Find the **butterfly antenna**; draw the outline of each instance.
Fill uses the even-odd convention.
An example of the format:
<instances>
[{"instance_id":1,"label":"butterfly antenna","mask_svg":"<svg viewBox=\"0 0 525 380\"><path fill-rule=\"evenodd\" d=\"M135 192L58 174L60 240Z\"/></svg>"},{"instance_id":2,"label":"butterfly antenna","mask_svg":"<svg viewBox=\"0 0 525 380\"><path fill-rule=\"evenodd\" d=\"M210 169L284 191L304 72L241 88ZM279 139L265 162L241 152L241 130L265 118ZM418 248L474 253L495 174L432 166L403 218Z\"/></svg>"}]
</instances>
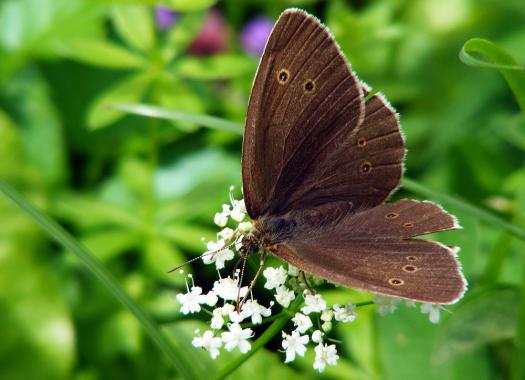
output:
<instances>
[{"instance_id":1,"label":"butterfly antenna","mask_svg":"<svg viewBox=\"0 0 525 380\"><path fill-rule=\"evenodd\" d=\"M200 259L206 256L211 255L213 256L219 252L229 248L237 242L235 241L230 244L219 249L214 251L208 251L196 257L192 258L168 271L168 273L171 273L179 269L184 266Z\"/></svg>"},{"instance_id":2,"label":"butterfly antenna","mask_svg":"<svg viewBox=\"0 0 525 380\"><path fill-rule=\"evenodd\" d=\"M246 300L248 296L249 293L251 293L254 286L264 267L264 263L266 258L266 253L264 250L261 254L260 258L259 267L255 275L250 283L249 288L247 293L240 302L239 306L239 310L240 309ZM239 288L239 292L240 294L240 290Z\"/></svg>"},{"instance_id":3,"label":"butterfly antenna","mask_svg":"<svg viewBox=\"0 0 525 380\"><path fill-rule=\"evenodd\" d=\"M236 304L236 310L239 314L240 312L241 307L240 298L240 294L245 268L246 263L247 259L247 256L243 255L239 261L242 260L242 264L239 281L238 284L238 288Z\"/></svg>"}]
</instances>

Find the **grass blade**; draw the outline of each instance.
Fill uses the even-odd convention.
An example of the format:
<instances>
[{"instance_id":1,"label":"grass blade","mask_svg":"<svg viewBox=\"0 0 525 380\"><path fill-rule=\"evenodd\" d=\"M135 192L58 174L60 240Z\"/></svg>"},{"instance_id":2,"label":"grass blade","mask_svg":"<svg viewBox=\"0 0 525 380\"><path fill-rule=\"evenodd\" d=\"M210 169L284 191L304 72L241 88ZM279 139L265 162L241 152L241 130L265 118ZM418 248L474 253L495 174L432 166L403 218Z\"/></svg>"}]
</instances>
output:
<instances>
[{"instance_id":1,"label":"grass blade","mask_svg":"<svg viewBox=\"0 0 525 380\"><path fill-rule=\"evenodd\" d=\"M525 70L523 66L519 64L510 54L490 41L479 38L474 38L467 41L463 46L459 54L460 60L469 66L494 69L499 70L504 77L512 91L521 110L525 115ZM476 57L475 55L481 56L481 58Z\"/></svg>"},{"instance_id":2,"label":"grass blade","mask_svg":"<svg viewBox=\"0 0 525 380\"><path fill-rule=\"evenodd\" d=\"M70 234L61 226L49 217L37 209L7 183L0 178L0 191L15 204L19 207L30 217L53 239L66 249L74 253L77 257L102 285L104 285L113 296L127 309L135 316L146 332L155 343L165 354L183 377L190 380L203 378L202 374L197 373L189 355L183 351L176 353L167 338L153 321L145 312L122 288L117 281L94 256L85 248Z\"/></svg>"},{"instance_id":3,"label":"grass blade","mask_svg":"<svg viewBox=\"0 0 525 380\"><path fill-rule=\"evenodd\" d=\"M144 104L113 104L111 107L128 113L150 117L174 121L181 121L188 122L212 129L236 133L242 135L244 127L242 124L228 121L228 120L207 115L178 111L173 111L160 107Z\"/></svg>"},{"instance_id":4,"label":"grass blade","mask_svg":"<svg viewBox=\"0 0 525 380\"><path fill-rule=\"evenodd\" d=\"M458 198L449 195L436 192L409 178L405 178L403 181L403 187L410 191L439 201L454 207L477 218L481 221L498 227L517 237L522 240L525 240L525 230L514 224L510 223L499 217L487 211Z\"/></svg>"}]
</instances>

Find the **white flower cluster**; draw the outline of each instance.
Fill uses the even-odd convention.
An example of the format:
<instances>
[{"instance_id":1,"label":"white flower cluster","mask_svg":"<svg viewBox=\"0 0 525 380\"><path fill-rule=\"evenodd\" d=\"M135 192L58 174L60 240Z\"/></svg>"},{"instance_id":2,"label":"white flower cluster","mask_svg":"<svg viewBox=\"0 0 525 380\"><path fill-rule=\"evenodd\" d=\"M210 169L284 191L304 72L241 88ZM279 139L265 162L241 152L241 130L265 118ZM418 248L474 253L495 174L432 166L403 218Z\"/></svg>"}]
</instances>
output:
<instances>
[{"instance_id":1,"label":"white flower cluster","mask_svg":"<svg viewBox=\"0 0 525 380\"><path fill-rule=\"evenodd\" d=\"M289 334L282 331L282 347L285 351L285 363L295 360L296 356L304 356L310 341L315 344L315 358L313 367L320 372L324 371L327 365L335 365L339 357L335 345L323 343L327 335L332 329L332 318L344 322L352 322L356 317L354 305L350 303L344 306L336 305L329 307L320 294L314 294L309 290L304 290L302 296L305 304L296 312L292 319L295 329ZM297 277L298 269L290 265L287 272L282 266L275 268L268 268L262 273L266 279L265 288L275 289L275 300L286 308L297 296L296 292L285 285L288 279ZM314 322L320 319L323 323L319 326L314 326Z\"/></svg>"},{"instance_id":2,"label":"white flower cluster","mask_svg":"<svg viewBox=\"0 0 525 380\"><path fill-rule=\"evenodd\" d=\"M177 294L176 299L181 305L180 312L184 314L195 313L201 311L201 304L214 307L210 324L210 330L206 330L201 336L199 330L196 331L196 336L191 343L196 347L200 347L208 351L214 360L219 354L219 349L223 346L228 351L238 350L242 353L248 352L251 347L249 339L253 337L253 331L249 328L242 328L240 323L246 319L251 319L252 324L260 324L264 317L271 316L271 310L261 305L254 299L246 300L239 313L233 304L227 301L234 301L239 297L247 296L248 287L239 288L237 278L226 277L215 281L212 290L203 295L202 288L192 283L191 290L187 284L187 293ZM224 305L217 308L220 299ZM220 331L226 327L227 331ZM193 280L192 276L187 276Z\"/></svg>"},{"instance_id":3,"label":"white flower cluster","mask_svg":"<svg viewBox=\"0 0 525 380\"><path fill-rule=\"evenodd\" d=\"M221 347L230 352L237 349L244 354L251 349L250 339L254 336L251 326L265 323L264 319L272 316L273 300L267 308L256 300L248 287L239 285L239 270L231 277L222 278L219 271L225 268L227 262L236 257L235 252L243 236L252 230L252 223L245 220L247 213L243 199L235 200L232 195L233 186L230 190L230 204L222 204L222 211L215 214L214 223L223 229L217 235L217 240L206 242L207 253L201 258L205 264L215 264L219 277L209 292L203 294L203 288L194 285L193 276L189 275L192 286L186 285L186 292L176 296L182 314L199 313L204 307L211 314L210 327L202 333L197 329L192 344L209 352L213 360L219 355ZM349 323L357 319L356 306L351 301L343 305L335 304L330 307L320 294L312 292L310 281L315 285L321 281L312 276L307 276L289 264L286 270L283 266L265 268L262 273L265 279L264 288L271 291L276 302L284 308L288 308L297 297L302 297L302 307L297 309L299 304L295 303L292 321L295 328L291 333L282 332L282 345L287 363L295 360L296 356L304 356L310 341L314 344L315 357L313 367L320 372L324 371L327 365L335 365L339 358L335 344L326 343L331 340L326 336L332 331L334 322ZM401 300L397 298L382 296L376 296L373 303L377 304L377 312L382 315L393 312ZM429 320L435 324L439 321L439 305L421 304L421 312L429 314ZM239 309L235 307L236 300L245 299ZM234 222L231 228L227 226L230 220ZM415 306L415 303L406 302L410 306Z\"/></svg>"},{"instance_id":4,"label":"white flower cluster","mask_svg":"<svg viewBox=\"0 0 525 380\"><path fill-rule=\"evenodd\" d=\"M394 297L385 296L381 295L376 295L374 298L374 302L377 306L376 310L380 315L384 315L392 313L396 310L399 303L402 302L402 299ZM420 303L420 309L421 313L425 314L429 314L429 318L430 322L435 324L439 323L440 319L440 311L443 307L439 304L425 303ZM408 307L416 307L417 305L415 301L406 300L404 304Z\"/></svg>"}]
</instances>

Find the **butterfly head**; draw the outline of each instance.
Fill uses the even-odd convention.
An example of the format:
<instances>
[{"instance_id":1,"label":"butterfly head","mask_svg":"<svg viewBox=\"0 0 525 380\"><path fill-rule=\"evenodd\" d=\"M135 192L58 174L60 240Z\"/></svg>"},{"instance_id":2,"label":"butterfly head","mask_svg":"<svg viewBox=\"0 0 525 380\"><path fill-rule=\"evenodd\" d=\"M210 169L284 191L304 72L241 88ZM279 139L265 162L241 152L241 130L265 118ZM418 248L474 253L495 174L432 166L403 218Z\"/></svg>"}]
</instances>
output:
<instances>
[{"instance_id":1,"label":"butterfly head","mask_svg":"<svg viewBox=\"0 0 525 380\"><path fill-rule=\"evenodd\" d=\"M252 234L243 237L241 241L241 245L239 249L238 248L239 253L243 256L247 256L260 250L261 246L259 239L259 238Z\"/></svg>"}]
</instances>

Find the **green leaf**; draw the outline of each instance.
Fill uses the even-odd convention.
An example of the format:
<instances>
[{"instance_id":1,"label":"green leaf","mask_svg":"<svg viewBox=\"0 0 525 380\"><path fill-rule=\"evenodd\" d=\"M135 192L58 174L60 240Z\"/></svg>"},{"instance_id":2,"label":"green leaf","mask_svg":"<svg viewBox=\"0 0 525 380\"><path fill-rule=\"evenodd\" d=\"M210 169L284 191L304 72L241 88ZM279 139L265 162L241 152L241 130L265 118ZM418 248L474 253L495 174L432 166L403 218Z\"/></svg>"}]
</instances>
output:
<instances>
[{"instance_id":1,"label":"green leaf","mask_svg":"<svg viewBox=\"0 0 525 380\"><path fill-rule=\"evenodd\" d=\"M522 380L525 376L525 363L523 359L525 355L525 256L523 256L521 265L522 279L519 297L519 307L517 317L517 325L515 339L514 338L515 346L513 361L513 366L512 370L513 380ZM519 245L522 250L525 248L523 244Z\"/></svg>"},{"instance_id":2,"label":"green leaf","mask_svg":"<svg viewBox=\"0 0 525 380\"><path fill-rule=\"evenodd\" d=\"M520 226L510 223L491 213L458 198L445 194L436 192L411 179L405 177L403 180L403 187L408 190L421 195L437 200L454 207L470 215L475 217L484 222L501 228L506 231L523 240L525 240L525 230Z\"/></svg>"},{"instance_id":3,"label":"green leaf","mask_svg":"<svg viewBox=\"0 0 525 380\"><path fill-rule=\"evenodd\" d=\"M183 82L169 77L164 77L156 81L154 88L152 91L152 100L157 104L166 109L178 109L193 113L200 113L204 111L204 105L200 97ZM170 120L174 126L184 131L191 131L195 129L196 125L192 123L185 122L181 120Z\"/></svg>"},{"instance_id":4,"label":"green leaf","mask_svg":"<svg viewBox=\"0 0 525 380\"><path fill-rule=\"evenodd\" d=\"M375 317L375 333L377 345L376 350L378 354L382 371L381 379L422 380L422 373L425 380L460 380L465 379L465 373L469 373L469 378L489 380L491 373L489 358L481 351L467 353L458 361L442 363L432 362L432 354L434 350L436 337L443 323L435 325L429 322L428 315L421 314L418 309L405 306L401 303L393 314ZM443 310L442 315L444 320L449 314Z\"/></svg>"},{"instance_id":5,"label":"green leaf","mask_svg":"<svg viewBox=\"0 0 525 380\"><path fill-rule=\"evenodd\" d=\"M106 262L112 259L118 255L126 251L135 247L139 244L140 238L135 234L128 230L120 229L102 229L104 230L88 232L79 239L86 248L94 253L99 260Z\"/></svg>"},{"instance_id":6,"label":"green leaf","mask_svg":"<svg viewBox=\"0 0 525 380\"><path fill-rule=\"evenodd\" d=\"M183 12L196 11L205 9L210 7L215 4L218 0L165 0L165 3L173 9L177 11Z\"/></svg>"},{"instance_id":7,"label":"green leaf","mask_svg":"<svg viewBox=\"0 0 525 380\"><path fill-rule=\"evenodd\" d=\"M159 232L164 238L168 239L174 243L185 249L197 252L202 252L206 249L204 245L201 241L202 236L208 241L216 238L216 234L214 231L196 227L189 226L187 225L173 224L168 226L163 227Z\"/></svg>"},{"instance_id":8,"label":"green leaf","mask_svg":"<svg viewBox=\"0 0 525 380\"><path fill-rule=\"evenodd\" d=\"M13 222L13 218L6 218L6 209L2 207L1 219L3 231L10 226L11 232L6 236L0 236L1 245L0 250L0 303L1 307L0 322L2 337L0 344L0 355L2 363L0 367L0 379L68 379L75 365L76 333L68 303L64 294L64 285L69 286L60 275L55 262L46 262L41 258L50 252L40 244L41 233L26 219ZM15 220L21 214L9 205L9 211L16 211ZM1 199L0 205L6 205L6 201Z\"/></svg>"},{"instance_id":9,"label":"green leaf","mask_svg":"<svg viewBox=\"0 0 525 380\"><path fill-rule=\"evenodd\" d=\"M26 152L26 160L38 173L41 180L50 185L56 185L67 177L67 173L62 125L58 111L55 107L46 79L37 72L30 72L23 76L17 76L5 86L16 104L18 117Z\"/></svg>"},{"instance_id":10,"label":"green leaf","mask_svg":"<svg viewBox=\"0 0 525 380\"><path fill-rule=\"evenodd\" d=\"M197 114L186 112L168 110L160 107L144 104L134 104L116 103L111 106L116 110L123 111L134 114L150 117L158 118L175 121L182 121L192 123L212 129L220 130L228 132L233 132L238 134L242 134L243 128L242 124L232 122L219 118L207 115Z\"/></svg>"},{"instance_id":11,"label":"green leaf","mask_svg":"<svg viewBox=\"0 0 525 380\"><path fill-rule=\"evenodd\" d=\"M123 207L104 200L85 195L72 194L68 193L62 193L54 198L51 207L53 214L58 216L82 228L94 228L107 227L107 225L121 226L128 230L143 228L143 221L130 210Z\"/></svg>"},{"instance_id":12,"label":"green leaf","mask_svg":"<svg viewBox=\"0 0 525 380\"><path fill-rule=\"evenodd\" d=\"M0 108L0 172L5 179L17 178L22 174L20 169L21 163L24 159L23 139L19 130L9 116Z\"/></svg>"},{"instance_id":13,"label":"green leaf","mask_svg":"<svg viewBox=\"0 0 525 380\"><path fill-rule=\"evenodd\" d=\"M467 41L463 46L460 52L459 56L462 61L469 66L496 69L500 71L506 80L514 95L523 113L525 114L525 70L523 65L518 64L514 58L507 52L490 41L479 38L474 38ZM475 57L474 54L480 54L483 59Z\"/></svg>"},{"instance_id":14,"label":"green leaf","mask_svg":"<svg viewBox=\"0 0 525 380\"><path fill-rule=\"evenodd\" d=\"M175 24L167 33L166 37L166 41L164 44L162 54L165 62L170 62L175 56L183 54L194 40L201 29L205 20L206 12L194 12L192 13L183 13L179 15L179 18Z\"/></svg>"},{"instance_id":15,"label":"green leaf","mask_svg":"<svg viewBox=\"0 0 525 380\"><path fill-rule=\"evenodd\" d=\"M120 5L114 7L113 14L113 21L116 29L121 38L128 44L140 51L145 52L151 51L155 44L155 32L151 8L147 6L137 5Z\"/></svg>"},{"instance_id":16,"label":"green leaf","mask_svg":"<svg viewBox=\"0 0 525 380\"><path fill-rule=\"evenodd\" d=\"M10 52L2 56L0 63L0 80L8 77L21 68L34 57L54 58L60 50L60 44L67 39L84 38L91 38L101 35L103 30L103 14L99 5L81 0L10 0L0 2L0 52Z\"/></svg>"},{"instance_id":17,"label":"green leaf","mask_svg":"<svg viewBox=\"0 0 525 380\"><path fill-rule=\"evenodd\" d=\"M146 62L143 58L125 49L118 45L102 40L75 39L66 41L61 45L63 56L89 64L102 67L128 69L139 68L145 66Z\"/></svg>"},{"instance_id":18,"label":"green leaf","mask_svg":"<svg viewBox=\"0 0 525 380\"><path fill-rule=\"evenodd\" d=\"M256 67L256 62L250 56L235 54L218 54L212 56L203 58L193 57L186 57L177 64L174 69L175 73L186 78L200 80L217 80L230 79L245 76L252 75Z\"/></svg>"},{"instance_id":19,"label":"green leaf","mask_svg":"<svg viewBox=\"0 0 525 380\"><path fill-rule=\"evenodd\" d=\"M516 330L518 311L516 306L519 302L519 291L514 288L498 289L486 290L466 298L461 303L444 323L438 335L433 355L433 362L442 363L460 358L465 354L473 351L485 345L514 337Z\"/></svg>"},{"instance_id":20,"label":"green leaf","mask_svg":"<svg viewBox=\"0 0 525 380\"><path fill-rule=\"evenodd\" d=\"M177 265L184 263L186 259L182 253L167 240L160 238L154 238L148 240L145 246L144 259L145 269L153 276L164 283L172 283L182 286L185 282L185 278L177 273L168 273L169 270Z\"/></svg>"},{"instance_id":21,"label":"green leaf","mask_svg":"<svg viewBox=\"0 0 525 380\"><path fill-rule=\"evenodd\" d=\"M152 340L167 357L177 370L181 376L187 379L203 379L204 375L196 371L196 369L188 358L175 351L161 330L145 312L123 289L118 282L113 276L97 259L60 225L40 211L27 201L10 186L4 181L0 179L0 191L38 224L49 236L75 255L102 285L127 309L132 313L142 326Z\"/></svg>"},{"instance_id":22,"label":"green leaf","mask_svg":"<svg viewBox=\"0 0 525 380\"><path fill-rule=\"evenodd\" d=\"M112 86L107 90L96 98L89 111L87 122L90 128L95 129L105 127L121 118L126 114L112 106L119 103L132 103L139 102L144 96L148 89L152 79L150 75L145 73L141 73L127 78Z\"/></svg>"}]
</instances>

